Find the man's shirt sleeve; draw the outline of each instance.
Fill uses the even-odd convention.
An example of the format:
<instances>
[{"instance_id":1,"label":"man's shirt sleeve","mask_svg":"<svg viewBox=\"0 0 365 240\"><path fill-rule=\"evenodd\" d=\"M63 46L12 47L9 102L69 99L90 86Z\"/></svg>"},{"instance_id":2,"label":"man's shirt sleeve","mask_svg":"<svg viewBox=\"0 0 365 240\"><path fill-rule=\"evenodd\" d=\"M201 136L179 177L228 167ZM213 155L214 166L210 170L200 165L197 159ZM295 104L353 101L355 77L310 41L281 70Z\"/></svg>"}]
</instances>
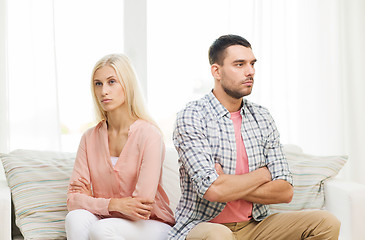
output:
<instances>
[{"instance_id":1,"label":"man's shirt sleeve","mask_svg":"<svg viewBox=\"0 0 365 240\"><path fill-rule=\"evenodd\" d=\"M181 112L177 116L176 124L173 136L174 144L179 154L179 159L187 172L193 184L194 189L200 198L202 198L207 190L218 177L218 175L215 170L214 164L214 160L212 157L210 145L206 133L206 124L202 115L195 109L191 107L188 107Z\"/></svg>"},{"instance_id":2,"label":"man's shirt sleeve","mask_svg":"<svg viewBox=\"0 0 365 240\"><path fill-rule=\"evenodd\" d=\"M264 154L266 158L268 168L272 176L272 180L276 180L281 179L286 181L293 185L293 182L290 170L284 153L280 141L280 136L272 116L268 112L267 116L267 120L268 126L267 124L268 134L264 147Z\"/></svg>"}]
</instances>

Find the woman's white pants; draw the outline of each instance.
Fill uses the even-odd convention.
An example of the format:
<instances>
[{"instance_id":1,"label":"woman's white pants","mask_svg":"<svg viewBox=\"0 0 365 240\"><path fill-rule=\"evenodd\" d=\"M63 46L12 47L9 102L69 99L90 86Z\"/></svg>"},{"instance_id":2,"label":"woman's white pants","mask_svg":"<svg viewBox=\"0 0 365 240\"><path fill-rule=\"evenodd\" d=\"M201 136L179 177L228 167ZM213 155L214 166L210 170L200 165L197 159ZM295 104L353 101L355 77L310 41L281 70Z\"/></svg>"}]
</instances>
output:
<instances>
[{"instance_id":1,"label":"woman's white pants","mask_svg":"<svg viewBox=\"0 0 365 240\"><path fill-rule=\"evenodd\" d=\"M152 240L163 240L167 239L167 235L171 227L167 224L153 220L148 220L132 221L120 218L109 218L101 219L90 212L82 209L72 211L67 214L65 224L66 232L68 240L139 240L143 240L147 239Z\"/></svg>"}]
</instances>

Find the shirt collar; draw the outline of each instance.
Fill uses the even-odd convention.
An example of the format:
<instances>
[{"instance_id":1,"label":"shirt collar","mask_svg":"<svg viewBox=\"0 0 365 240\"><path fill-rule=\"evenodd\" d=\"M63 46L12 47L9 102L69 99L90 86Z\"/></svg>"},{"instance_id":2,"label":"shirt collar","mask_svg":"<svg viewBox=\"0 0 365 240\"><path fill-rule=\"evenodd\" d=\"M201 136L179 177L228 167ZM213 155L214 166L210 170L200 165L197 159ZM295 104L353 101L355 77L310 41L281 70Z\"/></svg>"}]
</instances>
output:
<instances>
[{"instance_id":1,"label":"shirt collar","mask_svg":"<svg viewBox=\"0 0 365 240\"><path fill-rule=\"evenodd\" d=\"M231 114L229 112L220 102L215 96L213 93L213 91L210 92L210 93L205 96L212 107L215 113L218 117L226 117L230 118L231 116ZM242 116L244 115L246 107L247 107L246 104L247 100L245 99L243 99L242 106L240 112Z\"/></svg>"}]
</instances>

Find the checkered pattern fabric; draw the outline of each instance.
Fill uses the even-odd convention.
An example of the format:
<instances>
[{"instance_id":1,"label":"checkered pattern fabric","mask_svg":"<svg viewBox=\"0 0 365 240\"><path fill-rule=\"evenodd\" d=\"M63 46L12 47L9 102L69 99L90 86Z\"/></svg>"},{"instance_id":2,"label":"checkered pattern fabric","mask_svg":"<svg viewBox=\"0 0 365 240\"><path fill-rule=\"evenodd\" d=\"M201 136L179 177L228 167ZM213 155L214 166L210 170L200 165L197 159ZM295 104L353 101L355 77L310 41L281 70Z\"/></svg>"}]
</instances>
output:
<instances>
[{"instance_id":1,"label":"checkered pattern fabric","mask_svg":"<svg viewBox=\"0 0 365 240\"><path fill-rule=\"evenodd\" d=\"M190 103L182 111L178 113L173 137L174 143L179 155L180 173L180 182L182 195L176 210L176 223L169 235L169 239L184 239L190 230L199 223L209 221L218 215L225 208L226 203L210 202L202 198L209 187L218 177L214 167L214 163L221 163L225 174L235 174L236 160L236 145L234 127L228 111L211 92L201 99ZM244 99L241 111L242 119L241 131L248 158L250 172L267 165L273 180L282 179L292 184L292 178L279 139L279 135L274 122L267 109L252 103ZM269 214L268 205L253 204L252 217L259 222Z\"/></svg>"}]
</instances>

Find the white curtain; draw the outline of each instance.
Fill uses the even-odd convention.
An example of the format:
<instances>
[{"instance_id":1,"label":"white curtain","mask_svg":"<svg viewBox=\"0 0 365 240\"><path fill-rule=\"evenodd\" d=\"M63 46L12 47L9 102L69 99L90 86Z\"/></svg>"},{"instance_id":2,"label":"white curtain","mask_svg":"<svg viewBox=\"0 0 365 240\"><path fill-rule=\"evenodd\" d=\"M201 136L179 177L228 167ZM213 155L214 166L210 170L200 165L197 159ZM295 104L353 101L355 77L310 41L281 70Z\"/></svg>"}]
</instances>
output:
<instances>
[{"instance_id":1,"label":"white curtain","mask_svg":"<svg viewBox=\"0 0 365 240\"><path fill-rule=\"evenodd\" d=\"M365 184L365 146L365 70L365 1L359 0L350 0L352 1L341 0L341 7L343 14L342 30L341 34L343 57L342 61L344 69L342 77L342 84L344 99L344 105L345 109L343 117L343 121L345 125L345 138L347 150L350 156L348 175L350 178Z\"/></svg>"},{"instance_id":2,"label":"white curtain","mask_svg":"<svg viewBox=\"0 0 365 240\"><path fill-rule=\"evenodd\" d=\"M175 115L187 102L198 98L211 89L213 85L207 60L207 50L212 41L220 35L230 33L242 35L252 43L254 53L258 59L256 80L254 90L250 100L266 106L274 116L284 143L292 143L300 146L308 153L325 155L338 154L348 154L350 158L343 175L349 179L365 183L365 151L363 145L365 141L365 67L365 1L359 0L189 0L183 1L156 0L147 2L147 92L150 110L165 132L166 142L170 141ZM10 141L4 141L4 136L0 140L2 150L8 142L10 148L60 149L59 115L57 97L57 74L54 46L53 1L41 0L8 0L8 8L16 9L16 14L8 15L8 22L15 23L17 27L8 29L9 38L8 47L8 83L4 85L4 76L1 74L1 86L9 87L8 96L1 94L0 111L2 124L7 125L3 117L8 105L9 129ZM105 42L112 38L106 32L98 35ZM46 11L37 11L41 4ZM5 32L2 21L0 31ZM59 76L66 71L65 66Z\"/></svg>"},{"instance_id":3,"label":"white curtain","mask_svg":"<svg viewBox=\"0 0 365 240\"><path fill-rule=\"evenodd\" d=\"M199 1L188 0L179 2L164 0L149 1L148 14L148 57L148 93L149 105L166 134L168 142L171 136L175 114L189 101L199 98L213 87L213 81L209 71L207 56L208 47L216 37L229 33L242 35L252 43L254 53L258 59L256 73L254 90L249 99L265 106L271 111L281 133L283 143L298 144L307 153L323 155L348 154L350 159L342 175L350 179L365 183L365 163L363 145L365 141L365 126L364 68L365 1L357 0L221 0ZM161 87L170 90L161 94Z\"/></svg>"},{"instance_id":4,"label":"white curtain","mask_svg":"<svg viewBox=\"0 0 365 240\"><path fill-rule=\"evenodd\" d=\"M7 43L1 56L7 60L7 76L1 75L1 93L7 93L0 96L0 112L2 124L0 129L3 134L0 139L1 151L6 152L21 148L26 149L49 150L76 151L82 134L86 129L94 125L94 115L90 89L90 74L96 61L106 54L123 52L124 45L123 36L123 0L80 0L76 1L68 0L8 0L6 8L1 10L8 14L0 24L8 27L0 29Z\"/></svg>"},{"instance_id":5,"label":"white curtain","mask_svg":"<svg viewBox=\"0 0 365 240\"><path fill-rule=\"evenodd\" d=\"M349 161L342 173L345 177L365 183L365 178L363 172L365 168L364 149L363 145L365 141L365 87L364 80L365 46L365 2L354 0L312 0L298 1L286 0L266 1L255 1L255 31L253 48L259 60L258 64L259 68L256 78L257 79L252 100L259 102L270 109L282 135L283 143L293 143L302 147L305 152L322 155L341 154L346 154L350 156Z\"/></svg>"},{"instance_id":6,"label":"white curtain","mask_svg":"<svg viewBox=\"0 0 365 240\"><path fill-rule=\"evenodd\" d=\"M9 148L12 150L18 148L22 148L46 150L60 150L60 136L58 110L57 83L55 56L54 28L53 9L53 1L45 0L30 1L22 0L15 0L13 1L8 1L8 23L10 27L8 29L8 57L9 125Z\"/></svg>"},{"instance_id":7,"label":"white curtain","mask_svg":"<svg viewBox=\"0 0 365 240\"><path fill-rule=\"evenodd\" d=\"M344 119L344 92L342 87L343 71L343 48L341 40L341 17L339 5L339 1L328 0L282 1L257 1L255 10L256 28L254 50L258 54L259 64L255 89L252 98L269 108L277 122L283 138L286 143L294 143L299 145L306 151L317 154L338 154L345 153L346 149L344 136L345 132Z\"/></svg>"}]
</instances>

